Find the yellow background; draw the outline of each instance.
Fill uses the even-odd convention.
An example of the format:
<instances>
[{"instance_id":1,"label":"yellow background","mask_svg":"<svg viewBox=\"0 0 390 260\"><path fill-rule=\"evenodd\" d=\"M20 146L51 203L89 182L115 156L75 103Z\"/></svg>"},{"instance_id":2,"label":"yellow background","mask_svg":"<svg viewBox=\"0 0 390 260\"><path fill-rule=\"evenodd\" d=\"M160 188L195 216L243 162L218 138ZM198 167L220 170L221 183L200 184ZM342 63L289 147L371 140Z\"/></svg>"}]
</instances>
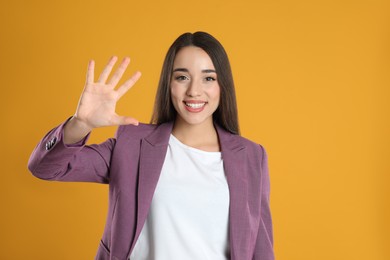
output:
<instances>
[{"instance_id":1,"label":"yellow background","mask_svg":"<svg viewBox=\"0 0 390 260\"><path fill-rule=\"evenodd\" d=\"M72 1L1 1L0 12L1 133L1 172L0 259L93 259L104 227L107 207L107 186L99 184L46 182L35 178L27 171L27 160L35 145L47 131L74 113L84 82L88 59L96 59L97 75L111 55L129 55L133 60L126 76L137 70L144 72L141 80L119 103L117 112L135 117L144 122L149 121L163 57L172 41L183 32L203 30L215 35L224 45L230 56L237 90L241 129L243 135L264 145L268 151L272 185L271 204L274 223L275 249L278 260L390 259L389 161L390 63L390 1L333 0L215 1L104 1L100 0ZM114 128L96 130L90 141L99 142L114 134Z\"/></svg>"}]
</instances>

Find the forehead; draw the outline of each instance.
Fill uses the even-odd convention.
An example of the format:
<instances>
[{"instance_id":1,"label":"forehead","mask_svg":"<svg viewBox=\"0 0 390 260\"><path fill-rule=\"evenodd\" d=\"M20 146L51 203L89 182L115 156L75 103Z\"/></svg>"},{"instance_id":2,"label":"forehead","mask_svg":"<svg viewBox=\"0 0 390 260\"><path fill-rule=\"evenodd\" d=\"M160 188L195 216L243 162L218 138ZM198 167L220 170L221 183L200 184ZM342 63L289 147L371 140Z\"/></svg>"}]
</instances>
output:
<instances>
[{"instance_id":1,"label":"forehead","mask_svg":"<svg viewBox=\"0 0 390 260\"><path fill-rule=\"evenodd\" d=\"M180 49L179 51L176 55L173 66L174 68L201 69L214 69L214 66L212 61L208 54L201 48L194 46L190 46Z\"/></svg>"}]
</instances>

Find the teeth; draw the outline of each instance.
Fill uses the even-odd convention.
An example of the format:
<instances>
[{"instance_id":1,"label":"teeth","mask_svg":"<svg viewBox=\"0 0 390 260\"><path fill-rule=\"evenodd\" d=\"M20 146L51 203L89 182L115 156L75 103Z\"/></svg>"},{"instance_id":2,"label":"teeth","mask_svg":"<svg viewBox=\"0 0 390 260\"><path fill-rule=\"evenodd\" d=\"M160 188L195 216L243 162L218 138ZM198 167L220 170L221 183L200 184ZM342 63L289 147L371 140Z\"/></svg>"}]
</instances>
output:
<instances>
[{"instance_id":1,"label":"teeth","mask_svg":"<svg viewBox=\"0 0 390 260\"><path fill-rule=\"evenodd\" d=\"M206 104L204 103L185 103L185 105L189 107L193 108L197 109L195 108L200 108L204 106Z\"/></svg>"}]
</instances>

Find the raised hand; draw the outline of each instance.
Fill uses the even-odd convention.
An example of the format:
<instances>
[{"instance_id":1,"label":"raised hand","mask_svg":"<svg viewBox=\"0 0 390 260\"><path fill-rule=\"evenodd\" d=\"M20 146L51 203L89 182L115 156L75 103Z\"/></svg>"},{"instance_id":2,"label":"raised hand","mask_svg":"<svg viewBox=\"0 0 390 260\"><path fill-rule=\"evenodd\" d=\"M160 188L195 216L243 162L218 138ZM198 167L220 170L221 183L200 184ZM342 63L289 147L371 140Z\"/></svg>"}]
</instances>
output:
<instances>
[{"instance_id":1,"label":"raised hand","mask_svg":"<svg viewBox=\"0 0 390 260\"><path fill-rule=\"evenodd\" d=\"M94 70L95 64L93 60L89 61L85 86L79 101L77 109L73 118L69 121L65 127L64 142L69 143L76 142L81 139L90 131L94 128L108 126L131 124L138 125L138 121L132 117L120 116L116 114L115 109L118 101L136 82L140 77L141 73L137 72L120 86L117 89L116 86L120 80L130 62L128 57L124 58L119 66L109 80L109 76L117 60L116 56L111 58L96 82L94 80Z\"/></svg>"}]
</instances>

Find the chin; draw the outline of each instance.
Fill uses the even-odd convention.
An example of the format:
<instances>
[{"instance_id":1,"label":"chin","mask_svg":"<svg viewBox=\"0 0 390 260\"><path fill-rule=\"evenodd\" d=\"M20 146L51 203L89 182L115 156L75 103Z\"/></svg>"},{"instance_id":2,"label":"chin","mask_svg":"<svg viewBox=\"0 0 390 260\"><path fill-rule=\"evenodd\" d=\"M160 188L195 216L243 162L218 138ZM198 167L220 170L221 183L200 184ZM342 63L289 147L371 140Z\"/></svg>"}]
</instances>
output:
<instances>
[{"instance_id":1,"label":"chin","mask_svg":"<svg viewBox=\"0 0 390 260\"><path fill-rule=\"evenodd\" d=\"M212 121L212 116L209 120L209 117L187 116L181 117L183 116L178 116L180 117L180 121L185 124L192 125L192 126L205 124L208 120Z\"/></svg>"}]
</instances>

